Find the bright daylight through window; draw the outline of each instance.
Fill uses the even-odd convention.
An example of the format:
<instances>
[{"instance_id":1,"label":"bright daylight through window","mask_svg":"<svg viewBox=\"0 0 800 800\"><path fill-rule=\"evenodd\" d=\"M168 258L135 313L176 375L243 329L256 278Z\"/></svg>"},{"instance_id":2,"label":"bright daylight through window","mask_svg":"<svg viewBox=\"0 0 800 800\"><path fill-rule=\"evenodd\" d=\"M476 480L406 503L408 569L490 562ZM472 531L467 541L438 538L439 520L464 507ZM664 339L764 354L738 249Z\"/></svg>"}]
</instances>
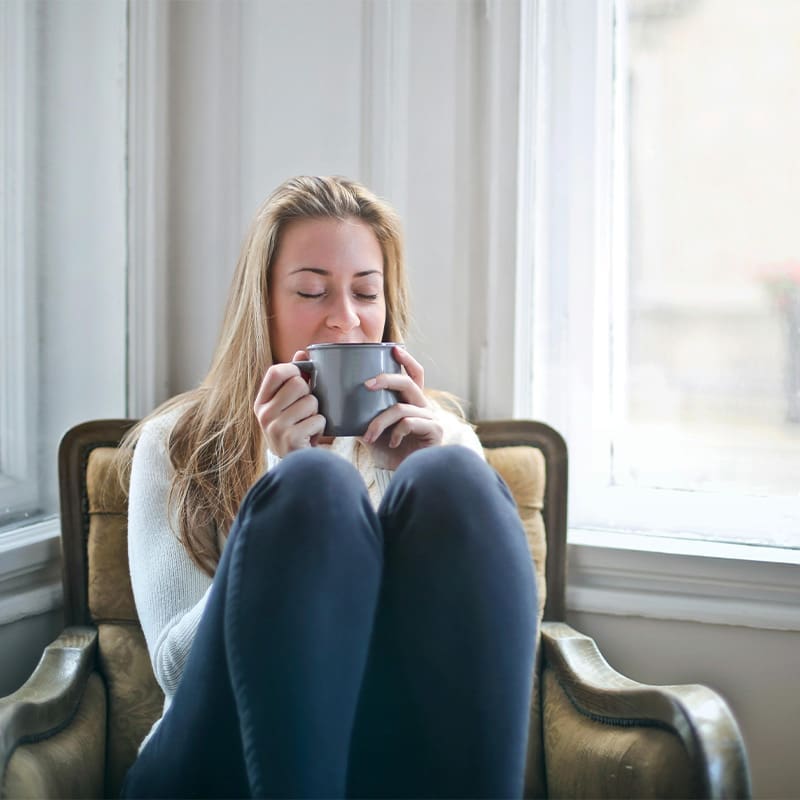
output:
<instances>
[{"instance_id":1,"label":"bright daylight through window","mask_svg":"<svg viewBox=\"0 0 800 800\"><path fill-rule=\"evenodd\" d=\"M57 533L58 490L57 457L59 440L69 427L87 419L125 415L126 158L126 126L127 12L125 3L99 3L90 21L79 4L4 0L0 4L0 218L0 536L7 543Z\"/></svg>"},{"instance_id":2,"label":"bright daylight through window","mask_svg":"<svg viewBox=\"0 0 800 800\"><path fill-rule=\"evenodd\" d=\"M800 548L800 532L790 521L798 522L800 499L800 230L798 224L800 173L800 4L794 0L620 0L615 8L615 243L610 271L612 342L610 347L611 479L613 486L713 494L720 500L734 496L751 515L735 538ZM765 506L757 500L773 499L770 530L748 527Z\"/></svg>"}]
</instances>

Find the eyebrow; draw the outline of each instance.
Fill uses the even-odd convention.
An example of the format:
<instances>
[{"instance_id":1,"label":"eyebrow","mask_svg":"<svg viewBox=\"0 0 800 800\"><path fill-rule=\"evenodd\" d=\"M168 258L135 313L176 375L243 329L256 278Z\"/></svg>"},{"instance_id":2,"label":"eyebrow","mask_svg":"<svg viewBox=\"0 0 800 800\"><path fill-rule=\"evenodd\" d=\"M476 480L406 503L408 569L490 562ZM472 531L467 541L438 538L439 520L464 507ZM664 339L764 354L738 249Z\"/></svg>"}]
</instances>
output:
<instances>
[{"instance_id":1,"label":"eyebrow","mask_svg":"<svg viewBox=\"0 0 800 800\"><path fill-rule=\"evenodd\" d=\"M290 276L302 272L309 272L324 276L329 276L331 272L322 268L314 267L300 267L290 272ZM355 273L354 277L362 277L375 274L383 276L383 272L379 270L366 270Z\"/></svg>"}]
</instances>

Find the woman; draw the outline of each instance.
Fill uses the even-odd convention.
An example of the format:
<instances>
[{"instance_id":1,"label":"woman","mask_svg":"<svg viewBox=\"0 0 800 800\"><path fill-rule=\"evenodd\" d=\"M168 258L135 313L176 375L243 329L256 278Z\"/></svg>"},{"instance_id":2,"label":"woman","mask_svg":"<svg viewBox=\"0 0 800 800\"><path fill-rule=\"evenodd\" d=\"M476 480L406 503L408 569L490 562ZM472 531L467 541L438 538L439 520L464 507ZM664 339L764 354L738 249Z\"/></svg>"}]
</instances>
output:
<instances>
[{"instance_id":1,"label":"woman","mask_svg":"<svg viewBox=\"0 0 800 800\"><path fill-rule=\"evenodd\" d=\"M374 376L367 388L395 390L400 401L374 419L362 438L323 438L324 420L297 365L309 343L403 341L409 316L399 222L391 209L362 186L340 178L299 177L282 184L260 208L244 243L211 369L200 387L168 402L133 430L126 444L134 446L129 493L129 557L134 596L157 680L165 693L164 713L146 739L122 789L128 797L478 797L512 797L521 795L536 634L536 600L532 566L514 503L501 479L486 464L474 431L425 392L423 369L402 347L392 351L404 374Z\"/></svg>"}]
</instances>

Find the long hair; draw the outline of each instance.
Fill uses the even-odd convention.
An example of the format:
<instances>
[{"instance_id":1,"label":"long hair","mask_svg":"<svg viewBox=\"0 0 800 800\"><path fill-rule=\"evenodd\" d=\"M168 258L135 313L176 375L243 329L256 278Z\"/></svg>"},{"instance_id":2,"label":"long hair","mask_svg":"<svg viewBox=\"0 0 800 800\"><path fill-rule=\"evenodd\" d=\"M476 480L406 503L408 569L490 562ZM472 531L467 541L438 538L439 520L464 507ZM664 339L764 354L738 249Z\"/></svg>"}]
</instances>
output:
<instances>
[{"instance_id":1,"label":"long hair","mask_svg":"<svg viewBox=\"0 0 800 800\"><path fill-rule=\"evenodd\" d=\"M259 208L244 241L232 282L220 334L207 375L198 387L171 399L138 423L122 441L122 453L131 453L145 421L171 409L184 408L170 434L168 450L174 470L169 501L177 516L179 538L198 567L213 578L220 556L220 536L225 539L244 496L264 470L264 439L252 408L265 371L273 362L269 331L271 270L286 224L297 219L333 218L343 220L354 218L366 223L377 237L383 256L386 319L382 341L405 341L409 317L407 284L400 221L391 207L358 183L339 177L294 177L279 186Z\"/></svg>"}]
</instances>

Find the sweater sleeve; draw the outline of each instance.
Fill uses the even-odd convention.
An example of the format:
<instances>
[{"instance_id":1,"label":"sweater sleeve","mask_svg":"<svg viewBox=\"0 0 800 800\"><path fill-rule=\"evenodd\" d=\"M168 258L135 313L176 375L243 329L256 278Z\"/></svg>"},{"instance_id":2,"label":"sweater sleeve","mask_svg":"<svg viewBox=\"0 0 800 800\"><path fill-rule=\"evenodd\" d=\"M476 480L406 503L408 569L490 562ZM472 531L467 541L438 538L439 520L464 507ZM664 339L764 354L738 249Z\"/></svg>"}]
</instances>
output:
<instances>
[{"instance_id":1,"label":"sweater sleeve","mask_svg":"<svg viewBox=\"0 0 800 800\"><path fill-rule=\"evenodd\" d=\"M435 413L443 428L443 445L460 445L469 448L485 460L485 453L482 445L474 429L470 424L439 406Z\"/></svg>"},{"instance_id":2,"label":"sweater sleeve","mask_svg":"<svg viewBox=\"0 0 800 800\"><path fill-rule=\"evenodd\" d=\"M177 535L177 520L169 509L168 499L173 470L167 449L169 433L178 416L174 412L154 419L145 425L134 451L129 495L128 536L129 563L134 597L156 679L168 697L173 694L179 682L210 591L212 580L193 563Z\"/></svg>"}]
</instances>

